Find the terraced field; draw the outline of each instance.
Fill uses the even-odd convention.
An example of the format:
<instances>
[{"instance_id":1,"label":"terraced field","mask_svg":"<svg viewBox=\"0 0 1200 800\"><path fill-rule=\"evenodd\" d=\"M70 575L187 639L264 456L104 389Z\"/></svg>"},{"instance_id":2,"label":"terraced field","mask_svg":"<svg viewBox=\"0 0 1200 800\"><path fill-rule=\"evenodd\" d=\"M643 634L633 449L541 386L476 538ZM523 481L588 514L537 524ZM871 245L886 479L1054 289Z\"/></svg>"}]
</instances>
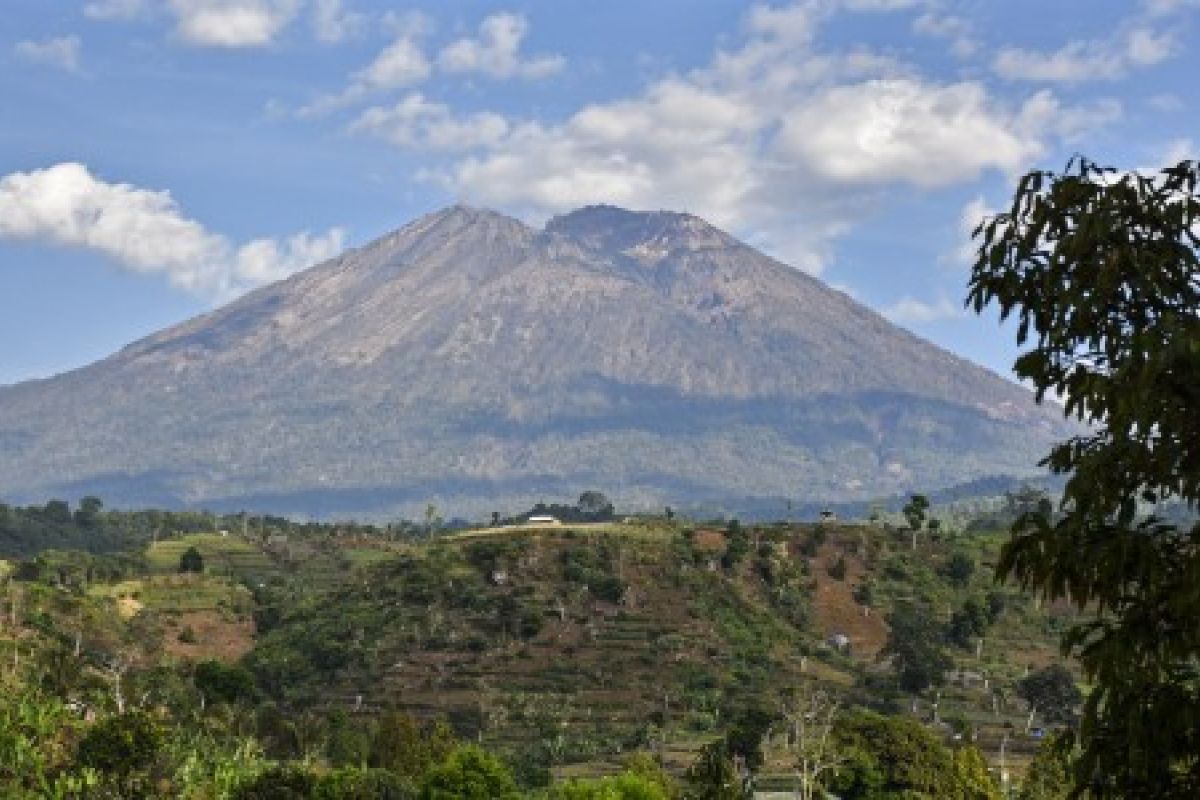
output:
<instances>
[{"instance_id":1,"label":"terraced field","mask_svg":"<svg viewBox=\"0 0 1200 800\"><path fill-rule=\"evenodd\" d=\"M154 542L147 548L146 557L152 574L177 574L181 557L190 547L194 547L202 554L206 573L247 581L265 580L282 572L279 564L259 545L236 536L212 533L208 534L196 534Z\"/></svg>"}]
</instances>

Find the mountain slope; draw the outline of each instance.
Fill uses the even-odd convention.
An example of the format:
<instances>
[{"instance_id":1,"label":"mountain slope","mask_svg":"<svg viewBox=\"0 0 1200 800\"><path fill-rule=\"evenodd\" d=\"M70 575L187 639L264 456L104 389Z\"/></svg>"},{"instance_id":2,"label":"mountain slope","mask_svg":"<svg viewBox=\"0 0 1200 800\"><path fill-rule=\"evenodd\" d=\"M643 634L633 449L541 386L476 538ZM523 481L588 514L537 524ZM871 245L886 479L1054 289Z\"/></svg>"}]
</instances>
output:
<instances>
[{"instance_id":1,"label":"mountain slope","mask_svg":"<svg viewBox=\"0 0 1200 800\"><path fill-rule=\"evenodd\" d=\"M394 233L208 314L149 337L94 365L58 377L0 389L0 495L22 499L97 491L114 502L242 505L287 512L393 512L437 500L453 509L484 510L599 487L624 503L715 502L754 497L849 499L948 485L987 474L1028 474L1062 426L1022 389L913 336L818 281L763 255L690 215L591 207L557 218L539 232L493 212L456 207L419 219Z\"/></svg>"}]
</instances>

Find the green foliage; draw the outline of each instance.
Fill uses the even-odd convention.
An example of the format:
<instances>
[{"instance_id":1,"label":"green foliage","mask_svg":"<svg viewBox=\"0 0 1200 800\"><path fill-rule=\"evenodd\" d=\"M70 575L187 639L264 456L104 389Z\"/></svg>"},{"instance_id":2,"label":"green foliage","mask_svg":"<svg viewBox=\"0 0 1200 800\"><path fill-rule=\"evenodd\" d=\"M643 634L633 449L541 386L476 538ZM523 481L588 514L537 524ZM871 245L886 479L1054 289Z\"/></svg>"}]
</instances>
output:
<instances>
[{"instance_id":1,"label":"green foliage","mask_svg":"<svg viewBox=\"0 0 1200 800\"><path fill-rule=\"evenodd\" d=\"M947 797L956 800L1003 800L1000 788L990 774L986 763L980 751L975 746L963 746L952 751L953 773L953 785Z\"/></svg>"},{"instance_id":2,"label":"green foliage","mask_svg":"<svg viewBox=\"0 0 1200 800\"><path fill-rule=\"evenodd\" d=\"M976 569L975 561L970 555L960 552L955 552L941 569L940 573L955 586L961 588L968 585Z\"/></svg>"},{"instance_id":3,"label":"green foliage","mask_svg":"<svg viewBox=\"0 0 1200 800\"><path fill-rule=\"evenodd\" d=\"M913 494L902 510L902 512L911 530L918 531L923 527L930 504L928 499L925 495L919 494Z\"/></svg>"},{"instance_id":4,"label":"green foliage","mask_svg":"<svg viewBox=\"0 0 1200 800\"><path fill-rule=\"evenodd\" d=\"M946 638L951 643L965 649L973 647L976 639L985 635L991 620L986 608L972 597L967 600L961 608L953 612L946 629Z\"/></svg>"},{"instance_id":5,"label":"green foliage","mask_svg":"<svg viewBox=\"0 0 1200 800\"><path fill-rule=\"evenodd\" d=\"M231 794L231 800L311 800L317 784L317 779L310 769L302 765L292 764L280 764L271 767L236 788Z\"/></svg>"},{"instance_id":6,"label":"green foliage","mask_svg":"<svg viewBox=\"0 0 1200 800\"><path fill-rule=\"evenodd\" d=\"M79 743L76 756L77 763L81 766L116 776L124 776L146 769L152 765L162 746L162 733L157 723L149 715L134 712L105 718L91 727Z\"/></svg>"},{"instance_id":7,"label":"green foliage","mask_svg":"<svg viewBox=\"0 0 1200 800\"><path fill-rule=\"evenodd\" d=\"M617 776L597 779L581 779L565 781L554 786L544 795L545 800L669 800L670 796L660 784L644 776L627 772Z\"/></svg>"},{"instance_id":8,"label":"green foliage","mask_svg":"<svg viewBox=\"0 0 1200 800\"><path fill-rule=\"evenodd\" d=\"M328 772L318 778L312 792L312 800L418 800L418 790L412 782L386 770L346 767Z\"/></svg>"},{"instance_id":9,"label":"green foliage","mask_svg":"<svg viewBox=\"0 0 1200 800\"><path fill-rule=\"evenodd\" d=\"M0 688L0 793L20 797L52 784L55 776L70 765L73 739L80 722L59 699L46 697L29 690L14 691L7 685Z\"/></svg>"},{"instance_id":10,"label":"green foliage","mask_svg":"<svg viewBox=\"0 0 1200 800\"><path fill-rule=\"evenodd\" d=\"M178 568L178 572L183 573L202 573L204 570L204 561L203 557L197 548L193 546L190 547L180 556Z\"/></svg>"},{"instance_id":11,"label":"green foliage","mask_svg":"<svg viewBox=\"0 0 1200 800\"><path fill-rule=\"evenodd\" d=\"M954 664L941 648L942 631L931 612L908 605L899 605L888 617L889 635L881 655L891 656L893 668L901 688L910 692L919 692L931 686L941 685L944 681L944 674Z\"/></svg>"},{"instance_id":12,"label":"green foliage","mask_svg":"<svg viewBox=\"0 0 1200 800\"><path fill-rule=\"evenodd\" d=\"M1017 684L1017 694L1030 703L1048 723L1064 723L1074 719L1076 710L1083 700L1083 696L1069 670L1060 664L1053 664L1028 675Z\"/></svg>"},{"instance_id":13,"label":"green foliage","mask_svg":"<svg viewBox=\"0 0 1200 800\"><path fill-rule=\"evenodd\" d=\"M732 570L743 560L750 550L750 539L747 532L736 519L729 521L726 532L727 540L726 549L722 556L721 563L726 570Z\"/></svg>"},{"instance_id":14,"label":"green foliage","mask_svg":"<svg viewBox=\"0 0 1200 800\"><path fill-rule=\"evenodd\" d=\"M435 764L443 762L454 750L455 742L453 734L445 723L439 721L425 724L410 715L397 712L389 712L382 716L377 726L370 756L372 766L389 770L401 776L417 779Z\"/></svg>"},{"instance_id":15,"label":"green foliage","mask_svg":"<svg viewBox=\"0 0 1200 800\"><path fill-rule=\"evenodd\" d=\"M861 712L844 718L837 724L836 735L847 760L830 781L832 792L845 800L883 800L900 796L909 800L940 800L957 796L958 781L952 753L932 734L912 718L890 718L867 712Z\"/></svg>"},{"instance_id":16,"label":"green foliage","mask_svg":"<svg viewBox=\"0 0 1200 800\"><path fill-rule=\"evenodd\" d=\"M1051 391L1063 396L1066 413L1090 425L1080 435L1055 447L1045 461L1054 472L1069 476L1057 517L1046 503L1018 519L998 572L1050 598L1066 598L1098 615L1066 633L1064 648L1078 656L1093 688L1085 704L1080 731L1082 752L1076 779L1098 797L1200 797L1200 638L1200 526L1142 514L1138 504L1177 500L1192 512L1200 499L1200 286L1200 237L1200 164L1186 160L1153 176L1102 168L1084 159L1074 159L1063 174L1032 172L1021 179L1010 209L978 227L979 255L971 277L968 301L978 312L995 303L1004 317L1017 317L1017 344L1033 343L1015 362L1015 373L1035 387L1039 399Z\"/></svg>"},{"instance_id":17,"label":"green foliage","mask_svg":"<svg viewBox=\"0 0 1200 800\"><path fill-rule=\"evenodd\" d=\"M757 706L738 710L732 714L733 719L725 740L727 752L751 771L757 770L763 763L762 741L778 715Z\"/></svg>"},{"instance_id":18,"label":"green foliage","mask_svg":"<svg viewBox=\"0 0 1200 800\"><path fill-rule=\"evenodd\" d=\"M515 780L506 766L495 756L475 746L463 746L454 750L445 760L428 771L421 782L420 795L421 800L517 800L519 794Z\"/></svg>"},{"instance_id":19,"label":"green foliage","mask_svg":"<svg viewBox=\"0 0 1200 800\"><path fill-rule=\"evenodd\" d=\"M194 679L197 690L202 693L209 702L219 702L232 703L240 700L252 698L255 691L253 674L244 667L236 665L228 665L215 660L207 660L196 665L194 671Z\"/></svg>"},{"instance_id":20,"label":"green foliage","mask_svg":"<svg viewBox=\"0 0 1200 800\"><path fill-rule=\"evenodd\" d=\"M855 587L853 594L855 602L862 606L869 607L873 605L875 598L875 584L869 579Z\"/></svg>"},{"instance_id":21,"label":"green foliage","mask_svg":"<svg viewBox=\"0 0 1200 800\"><path fill-rule=\"evenodd\" d=\"M1069 743L1059 736L1043 740L1027 770L1019 788L1018 800L1069 800L1073 786L1069 751Z\"/></svg>"},{"instance_id":22,"label":"green foliage","mask_svg":"<svg viewBox=\"0 0 1200 800\"><path fill-rule=\"evenodd\" d=\"M721 740L709 744L704 747L695 761L685 773L683 797L687 800L750 800L752 794L746 786L725 741Z\"/></svg>"}]
</instances>

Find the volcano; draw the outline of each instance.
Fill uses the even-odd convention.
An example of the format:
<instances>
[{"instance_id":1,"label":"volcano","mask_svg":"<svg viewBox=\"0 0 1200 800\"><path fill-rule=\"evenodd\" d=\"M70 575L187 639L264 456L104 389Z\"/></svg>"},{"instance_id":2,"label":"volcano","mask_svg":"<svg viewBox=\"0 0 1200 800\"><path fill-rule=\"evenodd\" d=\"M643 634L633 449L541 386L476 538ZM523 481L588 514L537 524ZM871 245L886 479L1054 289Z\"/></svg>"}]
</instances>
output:
<instances>
[{"instance_id":1,"label":"volcano","mask_svg":"<svg viewBox=\"0 0 1200 800\"><path fill-rule=\"evenodd\" d=\"M932 490L992 475L1031 476L1051 443L1065 436L1061 414L1035 405L1031 393L888 322L856 301L688 214L588 207L551 220L541 231L492 211L457 206L423 217L361 248L248 294L223 308L150 336L95 364L56 377L0 388L0 498L24 502L96 494L110 503L373 517L410 513L430 502L462 514L523 508L533 501L572 498L585 489L601 489L622 507L712 506L785 499L816 502L858 501L915 490Z\"/></svg>"}]
</instances>

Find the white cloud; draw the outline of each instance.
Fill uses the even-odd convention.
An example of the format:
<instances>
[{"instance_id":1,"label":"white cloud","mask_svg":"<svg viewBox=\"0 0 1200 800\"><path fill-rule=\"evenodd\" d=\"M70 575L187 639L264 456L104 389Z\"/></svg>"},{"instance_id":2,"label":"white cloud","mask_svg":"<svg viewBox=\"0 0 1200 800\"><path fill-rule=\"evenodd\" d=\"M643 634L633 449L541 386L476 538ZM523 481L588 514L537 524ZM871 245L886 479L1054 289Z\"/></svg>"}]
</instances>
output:
<instances>
[{"instance_id":1,"label":"white cloud","mask_svg":"<svg viewBox=\"0 0 1200 800\"><path fill-rule=\"evenodd\" d=\"M356 35L363 29L368 19L364 14L347 10L343 5L342 0L313 0L312 15L313 33L319 41L329 44L340 42Z\"/></svg>"},{"instance_id":2,"label":"white cloud","mask_svg":"<svg viewBox=\"0 0 1200 800\"><path fill-rule=\"evenodd\" d=\"M344 232L336 228L319 237L303 232L281 243L271 239L259 239L236 248L226 237L208 231L199 223L184 216L168 192L149 190L126 184L104 182L79 163L63 163L45 169L14 173L0 178L0 238L33 240L64 246L84 248L104 254L120 266L140 274L161 275L179 288L213 300L226 300L256 286L282 278L302 268L340 253L344 246Z\"/></svg>"},{"instance_id":3,"label":"white cloud","mask_svg":"<svg viewBox=\"0 0 1200 800\"><path fill-rule=\"evenodd\" d=\"M176 18L176 33L180 39L192 45L228 48L261 47L270 44L295 17L300 7L300 0L169 0L169 7Z\"/></svg>"},{"instance_id":4,"label":"white cloud","mask_svg":"<svg viewBox=\"0 0 1200 800\"><path fill-rule=\"evenodd\" d=\"M1200 153L1191 139L1187 138L1180 138L1170 141L1164 149L1159 159L1160 163L1165 166L1173 166L1184 160L1196 160L1200 157Z\"/></svg>"},{"instance_id":5,"label":"white cloud","mask_svg":"<svg viewBox=\"0 0 1200 800\"><path fill-rule=\"evenodd\" d=\"M432 67L419 41L424 29L405 26L398 33L395 39L376 56L371 63L353 75L351 83L339 93L321 95L295 112L299 118L309 118L322 116L336 110L362 102L375 93L413 87L428 79L432 71Z\"/></svg>"},{"instance_id":6,"label":"white cloud","mask_svg":"<svg viewBox=\"0 0 1200 800\"><path fill-rule=\"evenodd\" d=\"M356 75L358 84L366 88L384 90L408 87L419 83L428 78L431 72L431 66L418 42L411 36L400 36L376 56L373 62Z\"/></svg>"},{"instance_id":7,"label":"white cloud","mask_svg":"<svg viewBox=\"0 0 1200 800\"><path fill-rule=\"evenodd\" d=\"M1047 89L1018 102L999 100L981 83L931 81L893 59L865 49L833 54L816 49L815 35L832 4L815 2L781 8L757 6L747 14L745 39L718 51L708 67L660 79L633 97L588 105L558 123L509 120L507 129L496 121L472 152L426 167L420 174L459 198L536 219L590 203L604 202L637 208L671 208L691 211L808 271L820 272L834 243L898 186L934 187L975 180L990 170L1009 175L1024 171L1053 144L1113 120L1121 106L1109 100L1082 106L1063 103ZM433 108L378 109L360 119L354 129L385 136L401 147L430 151L437 141L413 125L416 118L436 120L452 132L470 127L473 117L421 99ZM447 135L444 140L469 145L472 138Z\"/></svg>"},{"instance_id":8,"label":"white cloud","mask_svg":"<svg viewBox=\"0 0 1200 800\"><path fill-rule=\"evenodd\" d=\"M837 183L882 183L897 181L923 186L937 186L971 179L988 169L1012 170L1021 167L1041 150L1037 139L1013 130L1008 115L991 100L982 85L968 82L939 87L906 78L874 81L829 89L795 110L784 114L778 140L778 152L807 163L813 171Z\"/></svg>"},{"instance_id":9,"label":"white cloud","mask_svg":"<svg viewBox=\"0 0 1200 800\"><path fill-rule=\"evenodd\" d=\"M959 219L959 233L961 237L961 243L950 256L949 260L961 265L970 265L975 263L978 253L978 243L972 238L977 227L985 220L995 215L998 211L993 207L981 196L977 196L966 204L961 211Z\"/></svg>"},{"instance_id":10,"label":"white cloud","mask_svg":"<svg viewBox=\"0 0 1200 800\"><path fill-rule=\"evenodd\" d=\"M929 323L949 319L966 317L966 312L962 306L942 294L932 301L925 301L909 296L903 297L882 312L888 319L898 323Z\"/></svg>"},{"instance_id":11,"label":"white cloud","mask_svg":"<svg viewBox=\"0 0 1200 800\"><path fill-rule=\"evenodd\" d=\"M39 41L21 41L15 45L14 51L17 56L27 61L54 67L71 72L80 72L82 42L76 34Z\"/></svg>"},{"instance_id":12,"label":"white cloud","mask_svg":"<svg viewBox=\"0 0 1200 800\"><path fill-rule=\"evenodd\" d=\"M351 131L372 134L400 147L437 151L463 151L496 144L509 132L509 123L502 115L484 112L455 116L447 105L428 101L421 93L412 93L391 107L374 107L363 112L351 126Z\"/></svg>"},{"instance_id":13,"label":"white cloud","mask_svg":"<svg viewBox=\"0 0 1200 800\"><path fill-rule=\"evenodd\" d=\"M974 36L974 26L963 17L926 12L915 18L912 24L912 31L919 35L948 40L951 44L951 52L958 58L968 58L977 52L979 45Z\"/></svg>"},{"instance_id":14,"label":"white cloud","mask_svg":"<svg viewBox=\"0 0 1200 800\"><path fill-rule=\"evenodd\" d=\"M1041 134L1051 134L1063 142L1072 143L1079 141L1087 133L1110 124L1120 119L1123 113L1120 102L1112 98L1096 100L1089 105L1064 106L1058 98L1048 88L1038 91L1025 102L1014 122L1017 129L1029 137Z\"/></svg>"},{"instance_id":15,"label":"white cloud","mask_svg":"<svg viewBox=\"0 0 1200 800\"><path fill-rule=\"evenodd\" d=\"M446 46L438 56L438 67L450 73L479 73L495 78L519 77L532 79L545 77L563 70L566 62L561 55L545 55L521 58L520 47L528 31L528 24L524 17L510 13L496 13L485 18L480 25L478 38L461 38Z\"/></svg>"},{"instance_id":16,"label":"white cloud","mask_svg":"<svg viewBox=\"0 0 1200 800\"><path fill-rule=\"evenodd\" d=\"M1076 83L1099 80L1114 80L1125 76L1131 69L1153 65L1172 57L1178 53L1178 44L1171 33L1157 32L1145 27L1133 27L1105 40L1072 41L1053 53L1045 53L1013 47L1004 48L997 53L992 64L993 71L1004 79L1051 83Z\"/></svg>"},{"instance_id":17,"label":"white cloud","mask_svg":"<svg viewBox=\"0 0 1200 800\"><path fill-rule=\"evenodd\" d=\"M148 0L93 0L84 6L84 15L93 19L118 19L127 20L137 18L147 11L149 4Z\"/></svg>"},{"instance_id":18,"label":"white cloud","mask_svg":"<svg viewBox=\"0 0 1200 800\"><path fill-rule=\"evenodd\" d=\"M1126 55L1129 62L1134 65L1141 66L1151 66L1172 57L1178 53L1178 44L1173 35L1165 32L1158 33L1146 28L1139 28L1131 31L1126 42Z\"/></svg>"},{"instance_id":19,"label":"white cloud","mask_svg":"<svg viewBox=\"0 0 1200 800\"><path fill-rule=\"evenodd\" d=\"M1200 8L1200 0L1145 0L1144 4L1148 12L1153 16L1164 16L1194 8Z\"/></svg>"}]
</instances>

